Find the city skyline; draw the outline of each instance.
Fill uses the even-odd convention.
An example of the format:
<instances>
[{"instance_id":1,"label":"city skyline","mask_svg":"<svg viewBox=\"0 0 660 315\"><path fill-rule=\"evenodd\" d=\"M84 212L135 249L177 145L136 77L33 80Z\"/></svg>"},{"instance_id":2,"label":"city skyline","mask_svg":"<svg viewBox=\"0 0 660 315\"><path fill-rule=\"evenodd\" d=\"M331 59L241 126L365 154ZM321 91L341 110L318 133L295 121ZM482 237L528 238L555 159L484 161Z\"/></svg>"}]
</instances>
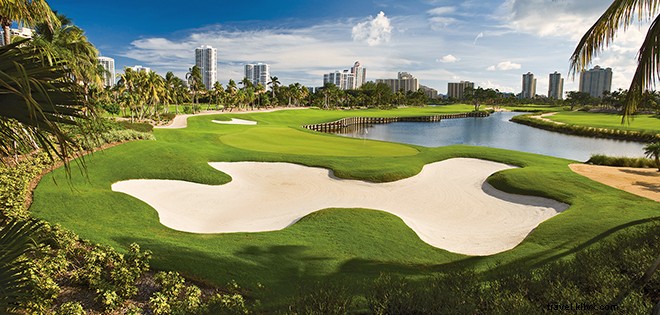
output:
<instances>
[{"instance_id":1,"label":"city skyline","mask_svg":"<svg viewBox=\"0 0 660 315\"><path fill-rule=\"evenodd\" d=\"M544 75L557 70L566 74L564 91L578 90L579 80L568 73L570 55L579 39L609 4L594 0L575 2L546 0L532 1L453 1L419 0L404 3L390 0L375 2L338 1L330 3L310 3L303 1L293 1L284 6L262 1L248 4L234 3L230 5L207 2L208 10L195 13L195 18L171 24L173 17L185 9L183 4L169 0L157 9L148 4L119 0L109 9L101 4L61 0L48 2L53 8L73 19L74 23L85 30L88 37L104 56L115 58L117 70L140 63L163 75L170 70L181 78L194 63L190 52L196 47L207 44L218 48L218 80L225 85L229 78L238 79L243 77L243 65L259 61L270 65L272 74L284 84L297 82L309 86L319 86L322 74L338 69L343 69L357 60L368 66L370 80L395 77L398 72L413 72L420 82L445 94L448 82L470 81L481 87L498 89L503 92L520 93L520 74L530 72ZM594 62L613 69L612 89L627 88L636 64L635 54L649 25L634 26L618 36L607 51ZM139 19L128 19L127 10L150 12ZM537 91L548 91L547 80L539 80ZM263 10L250 10L256 5Z\"/></svg>"}]
</instances>

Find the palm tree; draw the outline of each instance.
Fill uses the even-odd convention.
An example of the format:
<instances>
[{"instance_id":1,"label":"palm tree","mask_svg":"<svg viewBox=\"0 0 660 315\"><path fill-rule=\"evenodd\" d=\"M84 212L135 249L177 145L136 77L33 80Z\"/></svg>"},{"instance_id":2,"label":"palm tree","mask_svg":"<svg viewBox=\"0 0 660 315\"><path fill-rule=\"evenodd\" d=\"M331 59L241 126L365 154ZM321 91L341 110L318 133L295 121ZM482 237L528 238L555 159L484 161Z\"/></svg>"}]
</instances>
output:
<instances>
[{"instance_id":1,"label":"palm tree","mask_svg":"<svg viewBox=\"0 0 660 315\"><path fill-rule=\"evenodd\" d=\"M11 43L10 28L13 22L16 22L20 25L32 26L38 23L45 23L52 29L58 26L58 19L57 18L45 0L14 0L12 1L2 1L0 8L0 26L2 27L4 35L4 44L7 45Z\"/></svg>"},{"instance_id":2,"label":"palm tree","mask_svg":"<svg viewBox=\"0 0 660 315\"><path fill-rule=\"evenodd\" d=\"M656 167L658 167L658 172L660 172L660 142L656 142L646 145L644 148L644 153L647 157L652 158L655 160Z\"/></svg>"},{"instance_id":3,"label":"palm tree","mask_svg":"<svg viewBox=\"0 0 660 315\"><path fill-rule=\"evenodd\" d=\"M62 61L55 61L51 64L41 51L32 46L20 47L25 41L0 47L0 105L0 140L0 155L9 156L18 152L27 152L40 148L51 156L56 156L66 162L68 157L74 152L77 146L76 142L65 133L59 126L63 125L79 126L77 119L87 117L85 111L90 111L86 107L80 90L80 86L70 80L70 72ZM67 168L69 163L64 163ZM91 116L94 112L88 112Z\"/></svg>"},{"instance_id":4,"label":"palm tree","mask_svg":"<svg viewBox=\"0 0 660 315\"><path fill-rule=\"evenodd\" d=\"M579 42L570 60L572 73L583 71L593 58L613 41L620 27L625 29L633 23L653 20L644 40L638 52L637 67L629 88L622 110L622 123L629 120L641 102L644 91L652 89L656 78L660 73L658 66L660 59L660 52L657 48L660 44L660 17L658 13L659 0L644 0L640 1L624 0L615 0L603 14L585 34Z\"/></svg>"},{"instance_id":5,"label":"palm tree","mask_svg":"<svg viewBox=\"0 0 660 315\"><path fill-rule=\"evenodd\" d=\"M227 101L230 106L230 111L233 109L237 101L237 99L236 95L238 90L237 87L236 82L232 79L230 79L227 85L226 89Z\"/></svg>"},{"instance_id":6,"label":"palm tree","mask_svg":"<svg viewBox=\"0 0 660 315\"><path fill-rule=\"evenodd\" d=\"M204 89L202 81L201 71L199 67L196 65L189 69L189 71L186 75L186 79L193 96L193 103L196 104L198 103L198 93Z\"/></svg>"},{"instance_id":7,"label":"palm tree","mask_svg":"<svg viewBox=\"0 0 660 315\"><path fill-rule=\"evenodd\" d=\"M212 98L216 105L216 111L222 101L225 92L223 86L222 88L222 84L216 81L213 86L213 89L211 93L212 94ZM210 107L210 102L209 105ZM208 111L208 106L207 109Z\"/></svg>"},{"instance_id":8,"label":"palm tree","mask_svg":"<svg viewBox=\"0 0 660 315\"><path fill-rule=\"evenodd\" d=\"M281 84L277 76L271 76L270 78L270 82L269 82L266 84L271 86L272 96L273 100L276 100L276 91L279 87Z\"/></svg>"}]
</instances>

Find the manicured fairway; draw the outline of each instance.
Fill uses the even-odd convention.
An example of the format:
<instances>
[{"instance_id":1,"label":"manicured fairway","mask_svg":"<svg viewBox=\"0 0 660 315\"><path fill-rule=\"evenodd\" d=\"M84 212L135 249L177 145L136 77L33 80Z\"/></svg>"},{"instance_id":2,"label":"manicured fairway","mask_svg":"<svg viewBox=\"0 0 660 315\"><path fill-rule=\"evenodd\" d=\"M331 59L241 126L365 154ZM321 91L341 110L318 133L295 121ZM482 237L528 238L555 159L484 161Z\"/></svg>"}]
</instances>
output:
<instances>
[{"instance_id":1,"label":"manicured fairway","mask_svg":"<svg viewBox=\"0 0 660 315\"><path fill-rule=\"evenodd\" d=\"M620 230L660 215L660 204L592 181L574 173L567 166L572 161L506 150L464 146L433 148L350 139L302 130L301 125L360 115L379 116L427 115L435 113L467 111L469 105L386 111L337 111L303 110L235 115L201 116L189 118L187 129L154 131L157 140L128 143L96 153L87 159L87 177L74 172L70 186L66 182L63 170L59 169L46 176L36 189L31 209L35 216L60 224L87 239L125 250L132 241L154 252L153 267L177 270L186 274L222 285L233 279L250 290L250 295L259 297L267 308L283 305L301 281L349 279L357 282L375 277L383 271L413 276L425 276L438 272L469 267L495 275L564 257ZM329 168L339 177L379 182L396 180L417 174L425 164L452 157L469 157L486 159L523 167L497 173L488 179L492 185L504 191L552 198L572 205L568 210L541 224L522 244L510 251L487 257L469 257L434 248L421 241L399 218L383 212L363 209L328 209L310 214L295 224L280 231L260 233L196 234L174 231L160 224L155 210L129 195L112 192L110 187L113 182L131 179L176 179L215 185L228 182L230 177L208 166L211 161L282 161ZM257 126L223 125L212 123L213 119L227 120L232 117L257 121ZM269 143L259 147L261 139L267 139ZM257 283L264 284L265 290L257 289Z\"/></svg>"},{"instance_id":2,"label":"manicured fairway","mask_svg":"<svg viewBox=\"0 0 660 315\"><path fill-rule=\"evenodd\" d=\"M630 124L627 123L621 124L621 115L600 113L572 112L560 112L554 115L545 117L555 121L569 124L612 129L629 130L653 132L660 133L660 118L653 117L652 115L638 115L633 117Z\"/></svg>"}]
</instances>

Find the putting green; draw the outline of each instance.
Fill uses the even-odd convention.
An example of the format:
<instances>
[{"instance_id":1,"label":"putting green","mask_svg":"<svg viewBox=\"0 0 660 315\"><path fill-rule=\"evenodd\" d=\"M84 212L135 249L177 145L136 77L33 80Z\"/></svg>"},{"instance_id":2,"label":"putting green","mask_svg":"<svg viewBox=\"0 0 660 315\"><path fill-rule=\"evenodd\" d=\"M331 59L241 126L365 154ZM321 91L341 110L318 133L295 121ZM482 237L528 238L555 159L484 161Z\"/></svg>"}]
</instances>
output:
<instances>
[{"instance_id":1,"label":"putting green","mask_svg":"<svg viewBox=\"0 0 660 315\"><path fill-rule=\"evenodd\" d=\"M250 128L244 131L221 136L221 141L226 144L241 149L260 152L264 152L307 155L352 157L375 156L411 156L420 153L416 149L406 145L373 141L366 141L358 139L337 137L323 134L303 132L290 127L263 127L261 128ZM286 138L286 143L282 140Z\"/></svg>"}]
</instances>

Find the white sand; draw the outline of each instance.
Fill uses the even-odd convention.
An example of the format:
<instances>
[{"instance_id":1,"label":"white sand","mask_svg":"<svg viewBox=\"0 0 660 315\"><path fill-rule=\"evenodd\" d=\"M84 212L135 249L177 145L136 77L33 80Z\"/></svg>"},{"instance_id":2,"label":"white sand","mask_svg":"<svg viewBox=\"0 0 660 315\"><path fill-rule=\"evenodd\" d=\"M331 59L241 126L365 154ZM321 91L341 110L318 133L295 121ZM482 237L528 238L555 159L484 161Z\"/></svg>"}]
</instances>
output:
<instances>
[{"instance_id":1,"label":"white sand","mask_svg":"<svg viewBox=\"0 0 660 315\"><path fill-rule=\"evenodd\" d=\"M257 122L255 121L246 120L233 118L232 117L231 121L226 121L212 120L213 123L223 124L240 125L257 125Z\"/></svg>"},{"instance_id":2,"label":"white sand","mask_svg":"<svg viewBox=\"0 0 660 315\"><path fill-rule=\"evenodd\" d=\"M399 217L418 234L422 240L433 246L454 252L472 255L488 255L498 253L515 247L539 224L569 207L565 204L544 198L509 194L497 190L485 183L486 177L498 171L513 167L507 165L476 159L457 158L429 164L416 176L390 183L372 183L361 181L336 179L328 170L284 163L230 162L210 163L211 166L230 175L233 181L224 185L214 186L171 180L130 180L114 183L111 190L126 193L144 201L158 211L161 223L176 230L199 233L250 232L280 230L294 223L305 215L324 208L366 208L386 211Z\"/></svg>"}]
</instances>

